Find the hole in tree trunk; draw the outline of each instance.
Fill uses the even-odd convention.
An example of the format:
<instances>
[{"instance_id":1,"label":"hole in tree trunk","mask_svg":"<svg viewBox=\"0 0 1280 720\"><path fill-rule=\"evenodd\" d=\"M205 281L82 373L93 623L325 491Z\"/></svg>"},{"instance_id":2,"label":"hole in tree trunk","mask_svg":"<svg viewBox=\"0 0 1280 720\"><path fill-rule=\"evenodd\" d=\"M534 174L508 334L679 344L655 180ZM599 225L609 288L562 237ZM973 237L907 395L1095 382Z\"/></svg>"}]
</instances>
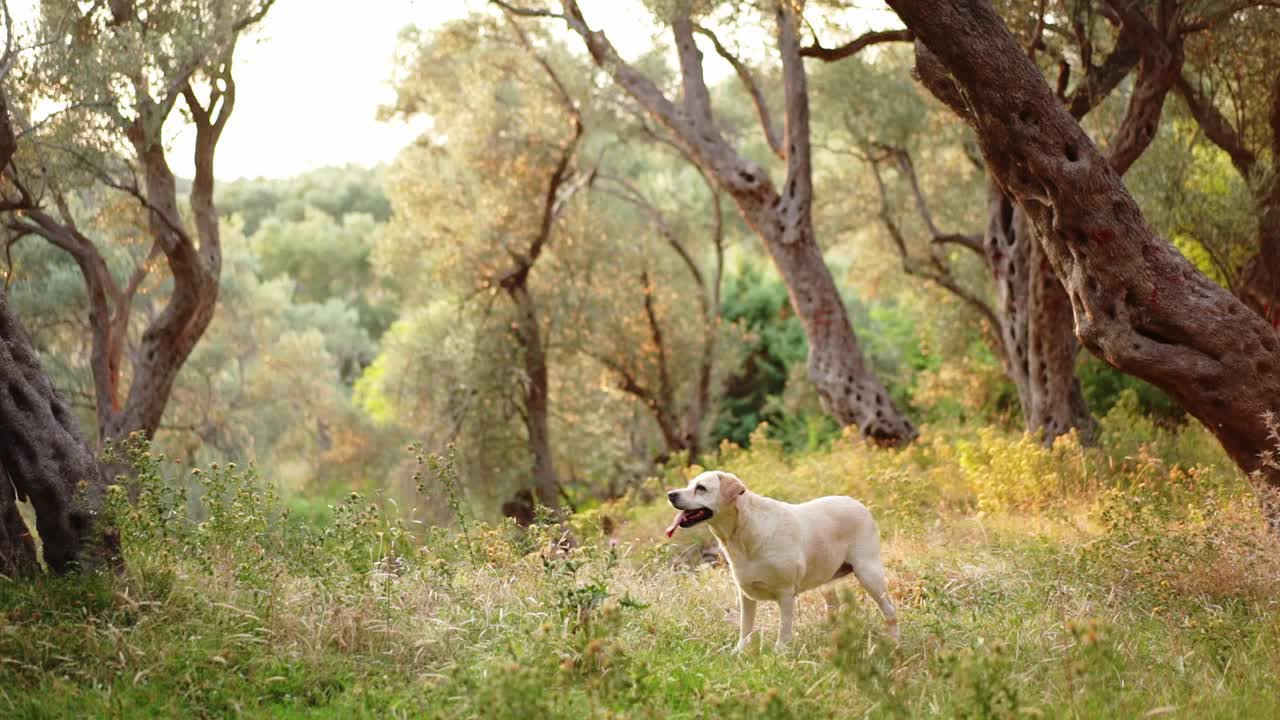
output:
<instances>
[{"instance_id":1,"label":"hole in tree trunk","mask_svg":"<svg viewBox=\"0 0 1280 720\"><path fill-rule=\"evenodd\" d=\"M23 388L16 384L9 384L8 390L14 406L23 414L31 414L34 408L31 399Z\"/></svg>"},{"instance_id":2,"label":"hole in tree trunk","mask_svg":"<svg viewBox=\"0 0 1280 720\"><path fill-rule=\"evenodd\" d=\"M1136 327L1135 332L1153 342L1164 345L1176 345L1176 342L1164 335L1150 328L1142 327Z\"/></svg>"}]
</instances>

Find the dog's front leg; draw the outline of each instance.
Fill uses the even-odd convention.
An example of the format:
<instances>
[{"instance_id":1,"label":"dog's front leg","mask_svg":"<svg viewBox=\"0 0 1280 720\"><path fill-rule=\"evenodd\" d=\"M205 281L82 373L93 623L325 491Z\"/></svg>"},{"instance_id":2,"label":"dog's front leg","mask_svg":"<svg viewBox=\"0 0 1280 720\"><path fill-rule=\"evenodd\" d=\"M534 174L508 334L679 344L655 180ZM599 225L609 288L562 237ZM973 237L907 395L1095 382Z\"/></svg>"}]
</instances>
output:
<instances>
[{"instance_id":1,"label":"dog's front leg","mask_svg":"<svg viewBox=\"0 0 1280 720\"><path fill-rule=\"evenodd\" d=\"M754 628L757 605L757 601L749 597L740 591L739 595L740 607L740 638L735 650L738 654L745 651Z\"/></svg>"},{"instance_id":2,"label":"dog's front leg","mask_svg":"<svg viewBox=\"0 0 1280 720\"><path fill-rule=\"evenodd\" d=\"M795 605L795 592L788 590L778 592L778 602L780 613L780 627L777 645L778 649L783 649L791 642L793 635L793 624Z\"/></svg>"}]
</instances>

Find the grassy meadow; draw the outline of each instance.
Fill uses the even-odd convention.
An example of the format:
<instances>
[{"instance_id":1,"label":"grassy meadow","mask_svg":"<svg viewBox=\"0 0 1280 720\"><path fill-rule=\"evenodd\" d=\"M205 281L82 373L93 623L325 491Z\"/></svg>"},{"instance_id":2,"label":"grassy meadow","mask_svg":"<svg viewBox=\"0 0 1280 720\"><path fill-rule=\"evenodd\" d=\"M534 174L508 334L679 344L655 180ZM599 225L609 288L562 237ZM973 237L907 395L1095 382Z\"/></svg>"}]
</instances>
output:
<instances>
[{"instance_id":1,"label":"grassy meadow","mask_svg":"<svg viewBox=\"0 0 1280 720\"><path fill-rule=\"evenodd\" d=\"M736 595L726 568L699 561L710 534L704 527L661 537L672 513L659 493L695 470L671 469L622 500L526 531L472 517L449 458L418 456L422 504L453 507L455 522L448 528L426 527L410 510L355 493L333 506L325 523L300 520L256 473L233 467L186 468L139 450L141 499L130 506L120 489L111 510L123 536L127 567L124 573L0 583L0 716L7 718L103 717L565 718L1075 717L1268 718L1280 716L1280 628L1277 623L1280 557L1260 526L1254 495L1201 429L1163 430L1120 406L1103 420L1100 447L1083 448L1070 437L1045 451L1031 438L998 432L926 428L921 443L902 451L873 450L845 438L818 452L790 456L759 432L751 450L723 447L716 466L738 473L753 490L789 500L843 492L864 499L878 516L904 637L896 648L882 633L879 614L853 581L843 582L844 607L828 619L819 592L801 596L795 645L776 653L777 607L764 604L758 624L768 640L741 657L730 652L736 639Z\"/></svg>"}]
</instances>

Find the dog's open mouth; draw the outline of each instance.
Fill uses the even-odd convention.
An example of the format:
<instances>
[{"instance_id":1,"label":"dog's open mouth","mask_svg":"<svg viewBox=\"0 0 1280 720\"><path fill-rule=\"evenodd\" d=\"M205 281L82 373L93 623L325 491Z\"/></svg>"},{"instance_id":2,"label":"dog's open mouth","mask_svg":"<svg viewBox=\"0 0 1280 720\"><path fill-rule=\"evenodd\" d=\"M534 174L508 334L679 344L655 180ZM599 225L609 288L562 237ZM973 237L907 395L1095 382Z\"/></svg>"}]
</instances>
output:
<instances>
[{"instance_id":1,"label":"dog's open mouth","mask_svg":"<svg viewBox=\"0 0 1280 720\"><path fill-rule=\"evenodd\" d=\"M690 510L684 510L679 513L671 525L666 531L666 535L668 538L672 536L677 528L688 528L710 519L713 515L712 511L706 508L698 508Z\"/></svg>"}]
</instances>

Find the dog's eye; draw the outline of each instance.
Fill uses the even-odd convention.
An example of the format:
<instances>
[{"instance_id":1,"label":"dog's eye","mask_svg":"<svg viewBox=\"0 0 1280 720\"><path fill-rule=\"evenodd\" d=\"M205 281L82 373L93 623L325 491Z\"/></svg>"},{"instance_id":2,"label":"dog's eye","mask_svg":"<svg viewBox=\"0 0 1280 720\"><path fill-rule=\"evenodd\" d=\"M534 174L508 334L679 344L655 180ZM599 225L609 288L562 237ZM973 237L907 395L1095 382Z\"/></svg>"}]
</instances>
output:
<instances>
[{"instance_id":1,"label":"dog's eye","mask_svg":"<svg viewBox=\"0 0 1280 720\"><path fill-rule=\"evenodd\" d=\"M699 484L695 486L695 492L703 492L705 491L705 487L703 485Z\"/></svg>"}]
</instances>

